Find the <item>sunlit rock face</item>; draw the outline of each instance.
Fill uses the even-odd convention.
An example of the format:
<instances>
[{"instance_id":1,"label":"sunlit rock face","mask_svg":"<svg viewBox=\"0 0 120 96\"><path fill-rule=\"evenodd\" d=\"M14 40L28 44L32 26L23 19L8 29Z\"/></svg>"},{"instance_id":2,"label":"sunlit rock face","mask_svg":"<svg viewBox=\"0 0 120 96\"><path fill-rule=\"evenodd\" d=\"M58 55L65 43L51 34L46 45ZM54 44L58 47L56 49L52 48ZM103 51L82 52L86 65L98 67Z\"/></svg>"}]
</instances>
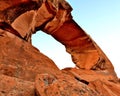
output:
<instances>
[{"instance_id":1,"label":"sunlit rock face","mask_svg":"<svg viewBox=\"0 0 120 96\"><path fill-rule=\"evenodd\" d=\"M120 83L117 77L113 66L109 60L96 43L92 40L90 36L80 28L72 18L71 13L72 8L66 1L62 0L4 0L0 0L0 59L0 96L120 96ZM50 35L58 41L62 43L66 47L66 51L72 55L72 59L76 66L75 68L67 68L60 70L51 59L43 54L34 47L32 46L31 41L31 35L37 31L41 30Z\"/></svg>"}]
</instances>

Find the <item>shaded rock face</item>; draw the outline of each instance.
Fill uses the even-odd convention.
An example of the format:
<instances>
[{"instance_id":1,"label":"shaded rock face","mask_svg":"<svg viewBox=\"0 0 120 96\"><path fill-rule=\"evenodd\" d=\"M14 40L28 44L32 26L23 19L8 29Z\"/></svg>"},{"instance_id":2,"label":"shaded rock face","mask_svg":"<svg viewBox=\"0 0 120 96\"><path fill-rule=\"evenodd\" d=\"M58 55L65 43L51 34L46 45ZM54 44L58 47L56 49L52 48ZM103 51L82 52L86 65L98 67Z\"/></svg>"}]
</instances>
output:
<instances>
[{"instance_id":1,"label":"shaded rock face","mask_svg":"<svg viewBox=\"0 0 120 96\"><path fill-rule=\"evenodd\" d=\"M71 13L70 13L72 9L66 1L62 0L4 0L0 0L0 59L0 96L120 96L120 81L117 77L112 64L96 43L92 40L90 36L81 29L72 18ZM39 30L41 30L50 35L58 41L62 43L66 48L67 52L71 54L73 62L76 64L76 68L67 68L60 70L51 59L47 57L39 51L35 47L31 45L31 35Z\"/></svg>"}]
</instances>

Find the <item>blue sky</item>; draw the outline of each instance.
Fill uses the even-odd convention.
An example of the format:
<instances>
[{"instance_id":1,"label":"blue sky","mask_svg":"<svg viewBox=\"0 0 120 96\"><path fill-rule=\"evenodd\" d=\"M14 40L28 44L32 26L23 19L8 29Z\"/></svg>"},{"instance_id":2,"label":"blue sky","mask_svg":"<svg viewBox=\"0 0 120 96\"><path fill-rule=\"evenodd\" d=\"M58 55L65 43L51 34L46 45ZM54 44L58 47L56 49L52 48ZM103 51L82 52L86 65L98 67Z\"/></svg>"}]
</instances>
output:
<instances>
[{"instance_id":1,"label":"blue sky","mask_svg":"<svg viewBox=\"0 0 120 96\"><path fill-rule=\"evenodd\" d=\"M72 14L74 19L93 39L101 48L106 54L110 60L113 64L115 68L115 70L118 76L120 77L120 62L119 58L120 52L120 42L119 44L120 38L120 0L67 0L73 8ZM65 67L67 67L74 66L74 65L71 60L71 58L69 54L65 52L65 49L63 45L56 41L49 35L46 34L42 32L38 32L37 34L33 35L32 41L33 39L33 45L40 49L40 51L50 57L61 69Z\"/></svg>"}]
</instances>

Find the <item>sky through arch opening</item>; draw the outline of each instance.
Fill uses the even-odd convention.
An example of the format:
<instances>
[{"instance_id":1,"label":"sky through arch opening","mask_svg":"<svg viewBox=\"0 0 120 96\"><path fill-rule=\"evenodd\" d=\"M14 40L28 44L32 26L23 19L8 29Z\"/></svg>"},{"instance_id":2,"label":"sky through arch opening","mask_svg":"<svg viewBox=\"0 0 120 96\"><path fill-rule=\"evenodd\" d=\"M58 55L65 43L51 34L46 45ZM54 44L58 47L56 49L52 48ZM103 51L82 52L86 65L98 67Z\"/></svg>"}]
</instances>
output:
<instances>
[{"instance_id":1,"label":"sky through arch opening","mask_svg":"<svg viewBox=\"0 0 120 96\"><path fill-rule=\"evenodd\" d=\"M32 45L39 49L41 53L42 53L52 59L59 68L61 69L69 67L75 67L75 65L72 61L71 56L69 53L67 53L65 48L64 45L63 45L53 38L52 36L45 33L41 31L37 31L39 32L36 32L36 34L33 34L32 37Z\"/></svg>"}]
</instances>

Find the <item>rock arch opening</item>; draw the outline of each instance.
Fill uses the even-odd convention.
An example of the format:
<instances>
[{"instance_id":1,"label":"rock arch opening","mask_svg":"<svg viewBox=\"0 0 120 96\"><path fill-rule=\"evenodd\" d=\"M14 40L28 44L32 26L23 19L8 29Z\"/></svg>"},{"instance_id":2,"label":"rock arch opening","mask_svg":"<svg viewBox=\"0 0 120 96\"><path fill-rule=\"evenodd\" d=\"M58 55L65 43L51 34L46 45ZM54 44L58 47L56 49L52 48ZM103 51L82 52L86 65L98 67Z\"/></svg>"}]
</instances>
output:
<instances>
[{"instance_id":1,"label":"rock arch opening","mask_svg":"<svg viewBox=\"0 0 120 96\"><path fill-rule=\"evenodd\" d=\"M45 54L47 56L53 60L57 66L61 69L69 67L75 67L75 65L72 61L71 56L69 53L67 53L65 48L64 45L63 45L53 38L52 36L45 33L41 31L37 32L35 33L37 34L33 34L32 37L32 45L39 49L41 53Z\"/></svg>"}]
</instances>

